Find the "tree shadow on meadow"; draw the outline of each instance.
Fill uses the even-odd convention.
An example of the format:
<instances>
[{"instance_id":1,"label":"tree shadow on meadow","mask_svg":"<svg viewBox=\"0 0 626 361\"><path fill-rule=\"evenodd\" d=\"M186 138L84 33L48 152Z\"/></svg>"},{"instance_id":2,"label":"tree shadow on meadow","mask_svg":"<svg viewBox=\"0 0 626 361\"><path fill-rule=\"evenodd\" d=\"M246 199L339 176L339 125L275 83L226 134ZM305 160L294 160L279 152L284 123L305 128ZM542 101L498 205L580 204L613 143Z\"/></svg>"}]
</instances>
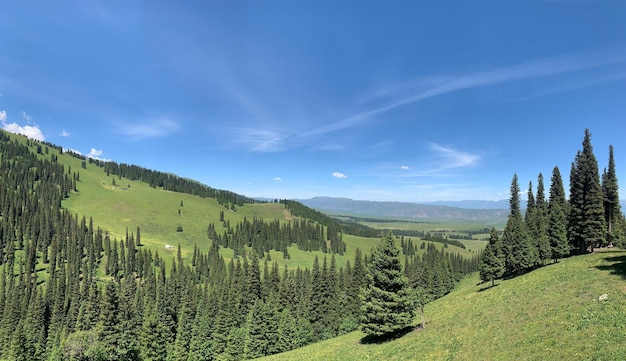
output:
<instances>
[{"instance_id":1,"label":"tree shadow on meadow","mask_svg":"<svg viewBox=\"0 0 626 361\"><path fill-rule=\"evenodd\" d=\"M624 279L626 279L626 253L618 256L608 256L603 259L609 264L605 264L596 266L594 267L600 270L608 271L612 274L618 275Z\"/></svg>"},{"instance_id":2,"label":"tree shadow on meadow","mask_svg":"<svg viewBox=\"0 0 626 361\"><path fill-rule=\"evenodd\" d=\"M377 336L372 335L363 337L360 341L361 344L380 344L395 340L400 338L413 331L420 330L422 325L416 326L408 326L404 328L388 334Z\"/></svg>"},{"instance_id":3,"label":"tree shadow on meadow","mask_svg":"<svg viewBox=\"0 0 626 361\"><path fill-rule=\"evenodd\" d=\"M476 286L480 286L482 285L484 287L479 288L477 292L483 292L491 289L496 287L500 285L500 283L496 283L495 285L492 285L490 281L488 284L482 283L482 284L480 283Z\"/></svg>"}]
</instances>

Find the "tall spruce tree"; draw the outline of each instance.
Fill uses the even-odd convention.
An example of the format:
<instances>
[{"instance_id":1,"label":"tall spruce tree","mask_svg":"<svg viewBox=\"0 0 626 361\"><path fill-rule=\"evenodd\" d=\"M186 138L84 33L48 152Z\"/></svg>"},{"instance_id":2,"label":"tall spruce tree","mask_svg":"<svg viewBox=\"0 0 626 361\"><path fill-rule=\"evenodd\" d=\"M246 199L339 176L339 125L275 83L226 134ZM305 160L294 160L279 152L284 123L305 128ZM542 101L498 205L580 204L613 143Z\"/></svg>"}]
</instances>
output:
<instances>
[{"instance_id":1,"label":"tall spruce tree","mask_svg":"<svg viewBox=\"0 0 626 361\"><path fill-rule=\"evenodd\" d=\"M604 200L605 220L607 228L607 244L612 246L614 242L621 243L621 240L624 236L621 222L622 218L621 209L619 201L618 180L616 174L614 158L614 150L612 144L609 148L609 158L608 169L605 169L602 176L602 188L604 196Z\"/></svg>"},{"instance_id":2,"label":"tall spruce tree","mask_svg":"<svg viewBox=\"0 0 626 361\"><path fill-rule=\"evenodd\" d=\"M550 245L551 253L551 257L556 264L559 259L569 255L570 249L567 238L567 223L565 210L567 205L563 188L563 184L559 169L558 167L554 167L551 180L550 192L548 206L548 223L547 234Z\"/></svg>"},{"instance_id":3,"label":"tall spruce tree","mask_svg":"<svg viewBox=\"0 0 626 361\"><path fill-rule=\"evenodd\" d=\"M481 258L481 263L479 267L479 271L480 279L484 282L492 281L492 286L495 285L495 280L499 278L503 275L505 270L503 254L502 254L498 232L495 227L490 230L490 235L489 242L484 251Z\"/></svg>"},{"instance_id":4,"label":"tall spruce tree","mask_svg":"<svg viewBox=\"0 0 626 361\"><path fill-rule=\"evenodd\" d=\"M570 212L568 230L568 241L581 253L590 252L594 246L604 244L606 231L605 224L604 196L601 188L598 166L591 142L591 134L586 128L582 151L578 152L572 165L570 180Z\"/></svg>"},{"instance_id":5,"label":"tall spruce tree","mask_svg":"<svg viewBox=\"0 0 626 361\"><path fill-rule=\"evenodd\" d=\"M102 300L102 306L100 315L100 319L102 324L101 339L105 345L107 355L110 360L118 360L118 347L120 340L121 329L120 325L121 321L120 312L120 302L118 286L117 282L113 281L107 284Z\"/></svg>"},{"instance_id":6,"label":"tall spruce tree","mask_svg":"<svg viewBox=\"0 0 626 361\"><path fill-rule=\"evenodd\" d=\"M524 224L526 228L530 243L535 251L533 254L535 263L538 264L540 260L538 250L538 241L539 231L537 228L537 224L538 212L537 205L533 191L532 182L529 182L529 188L527 192L527 206L525 215L524 220Z\"/></svg>"},{"instance_id":7,"label":"tall spruce tree","mask_svg":"<svg viewBox=\"0 0 626 361\"><path fill-rule=\"evenodd\" d=\"M361 330L370 336L380 336L392 333L407 327L414 321L415 312L407 276L403 273L399 258L399 251L394 242L393 235L390 233L383 237L381 244L374 248L369 259L367 278L367 284L364 290L363 299L361 326Z\"/></svg>"},{"instance_id":8,"label":"tall spruce tree","mask_svg":"<svg viewBox=\"0 0 626 361\"><path fill-rule=\"evenodd\" d=\"M510 211L502 238L502 242L505 259L506 272L510 274L520 274L533 266L535 259L535 250L529 239L525 225L521 215L519 195L520 191L519 187L517 174L515 174L511 182Z\"/></svg>"},{"instance_id":9,"label":"tall spruce tree","mask_svg":"<svg viewBox=\"0 0 626 361\"><path fill-rule=\"evenodd\" d=\"M543 176L540 172L538 176L537 194L535 198L535 201L533 233L534 242L538 253L538 258L541 263L551 258L551 249L548 237L548 205L546 201Z\"/></svg>"}]
</instances>

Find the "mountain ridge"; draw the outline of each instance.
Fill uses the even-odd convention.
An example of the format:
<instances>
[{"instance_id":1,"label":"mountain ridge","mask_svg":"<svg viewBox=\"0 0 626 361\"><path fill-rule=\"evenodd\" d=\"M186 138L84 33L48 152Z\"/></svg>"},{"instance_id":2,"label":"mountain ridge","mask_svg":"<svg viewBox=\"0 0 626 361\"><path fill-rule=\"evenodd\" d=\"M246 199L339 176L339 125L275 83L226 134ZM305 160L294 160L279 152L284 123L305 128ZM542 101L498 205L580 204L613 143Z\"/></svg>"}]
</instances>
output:
<instances>
[{"instance_id":1,"label":"mountain ridge","mask_svg":"<svg viewBox=\"0 0 626 361\"><path fill-rule=\"evenodd\" d=\"M470 209L445 205L412 203L408 202L383 202L375 201L353 200L348 198L328 197L315 197L308 199L298 199L297 201L309 207L322 211L334 213L347 213L351 215L398 218L414 220L439 220L462 221L478 221L490 223L497 223L505 221L508 214L508 209Z\"/></svg>"}]
</instances>

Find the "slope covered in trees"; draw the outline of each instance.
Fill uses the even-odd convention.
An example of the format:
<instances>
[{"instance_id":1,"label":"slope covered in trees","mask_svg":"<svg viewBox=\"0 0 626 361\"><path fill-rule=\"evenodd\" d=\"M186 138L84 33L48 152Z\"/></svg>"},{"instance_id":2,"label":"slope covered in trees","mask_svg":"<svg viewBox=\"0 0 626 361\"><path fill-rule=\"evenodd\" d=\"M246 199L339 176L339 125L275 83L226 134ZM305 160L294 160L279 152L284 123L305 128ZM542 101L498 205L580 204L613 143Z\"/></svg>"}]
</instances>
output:
<instances>
[{"instance_id":1,"label":"slope covered in trees","mask_svg":"<svg viewBox=\"0 0 626 361\"><path fill-rule=\"evenodd\" d=\"M341 250L322 235L323 227L313 220L292 220L306 223L299 232L318 232L322 244L331 245L327 253L317 251L311 267L279 267L277 260L270 261L259 235L274 223L243 217L236 227L226 227L227 241L242 240L236 255L225 259L221 244L208 240L206 224L202 226L204 243L185 256L181 247L148 247L150 240L143 228L126 227L126 232L116 235L97 225L97 220L78 215L61 206L68 200L89 196L82 185L114 191L126 196L142 186L139 182L117 177L117 186L83 181L95 174L80 157L73 156L74 171L58 160L65 156L58 149L0 132L0 216L3 247L0 259L0 358L15 360L201 360L250 358L284 351L356 329L361 311L359 293L365 282L366 257L358 249L345 265L336 263ZM410 285L431 300L448 293L457 279L477 268L477 258L467 259L429 244L422 251L405 254L405 273ZM184 217L194 203L179 199L174 206L181 211L175 217ZM278 232L297 228L280 225ZM269 231L265 240L276 241ZM222 204L221 209L237 214L237 210L227 209Z\"/></svg>"},{"instance_id":2,"label":"slope covered in trees","mask_svg":"<svg viewBox=\"0 0 626 361\"><path fill-rule=\"evenodd\" d=\"M549 201L545 200L543 176L539 174L536 196L530 183L528 194L528 203L525 216L521 215L519 200L520 191L517 175L512 176L509 217L501 239L502 252L498 257L490 243L481 262L481 280L494 282L497 266L500 261L504 262L505 274L509 276L518 275L542 265L550 259L555 262L571 254L582 254L591 252L597 248L618 246L623 247L626 243L626 219L622 213L619 204L618 182L615 172L614 151L611 145L609 149L608 169L604 170L601 183L599 173L598 165L591 143L591 133L586 129L581 149L575 156L570 173L570 184L569 201L565 199L564 189L559 169L555 166L551 179Z\"/></svg>"}]
</instances>

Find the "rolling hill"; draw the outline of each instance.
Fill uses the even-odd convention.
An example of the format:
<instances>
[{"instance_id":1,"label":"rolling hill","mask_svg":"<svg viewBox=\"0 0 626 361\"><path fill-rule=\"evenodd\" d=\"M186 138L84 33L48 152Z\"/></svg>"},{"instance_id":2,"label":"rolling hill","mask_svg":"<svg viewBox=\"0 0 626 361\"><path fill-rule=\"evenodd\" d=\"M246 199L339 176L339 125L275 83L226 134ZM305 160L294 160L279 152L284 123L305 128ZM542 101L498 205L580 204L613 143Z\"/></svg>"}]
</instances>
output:
<instances>
[{"instance_id":1,"label":"rolling hill","mask_svg":"<svg viewBox=\"0 0 626 361\"><path fill-rule=\"evenodd\" d=\"M478 283L478 275L466 277L453 292L427 305L425 309L427 324L425 329L418 328L400 338L380 343L362 343L363 333L358 331L292 351L263 358L267 361L298 360L308 361L319 360L540 360L626 360L626 346L624 342L626 319L626 251L617 250L574 257L538 269L524 275L497 283L493 288ZM608 295L606 300L598 300L602 294Z\"/></svg>"},{"instance_id":2,"label":"rolling hill","mask_svg":"<svg viewBox=\"0 0 626 361\"><path fill-rule=\"evenodd\" d=\"M28 142L24 136L5 133L11 138L23 144L30 143L30 148L40 159L49 159L53 154L69 174L77 173L76 191L62 201L62 207L81 217L92 218L95 226L108 231L112 239L122 240L127 233L135 234L140 228L142 244L165 256L164 261L168 262L176 255L176 248L180 245L182 257L190 262L195 245L205 253L210 247L211 242L207 235L208 224L213 224L218 235L228 230L220 220L220 213L224 213L224 220L234 227L245 219L261 218L267 222L277 220L282 223L299 219L285 209L283 204L268 202L246 203L234 207L230 204L222 204L215 198L165 190L161 187L156 187L146 182L108 173L97 161L85 161L85 157L69 152L62 152L58 146L36 142ZM292 269L299 267L310 268L316 255L322 255L322 252L311 252L300 250L295 244L287 248L291 258L284 260L280 251L270 251L272 260L276 260L281 268L285 265ZM347 261L354 259L355 252L358 247L366 253L380 241L379 237L366 237L344 234L342 239L346 244L346 253L336 256L338 265L345 265ZM464 249L450 245L448 251L471 257L472 253ZM233 249L221 247L220 253L228 261L233 255ZM436 247L444 247L441 243Z\"/></svg>"}]
</instances>

